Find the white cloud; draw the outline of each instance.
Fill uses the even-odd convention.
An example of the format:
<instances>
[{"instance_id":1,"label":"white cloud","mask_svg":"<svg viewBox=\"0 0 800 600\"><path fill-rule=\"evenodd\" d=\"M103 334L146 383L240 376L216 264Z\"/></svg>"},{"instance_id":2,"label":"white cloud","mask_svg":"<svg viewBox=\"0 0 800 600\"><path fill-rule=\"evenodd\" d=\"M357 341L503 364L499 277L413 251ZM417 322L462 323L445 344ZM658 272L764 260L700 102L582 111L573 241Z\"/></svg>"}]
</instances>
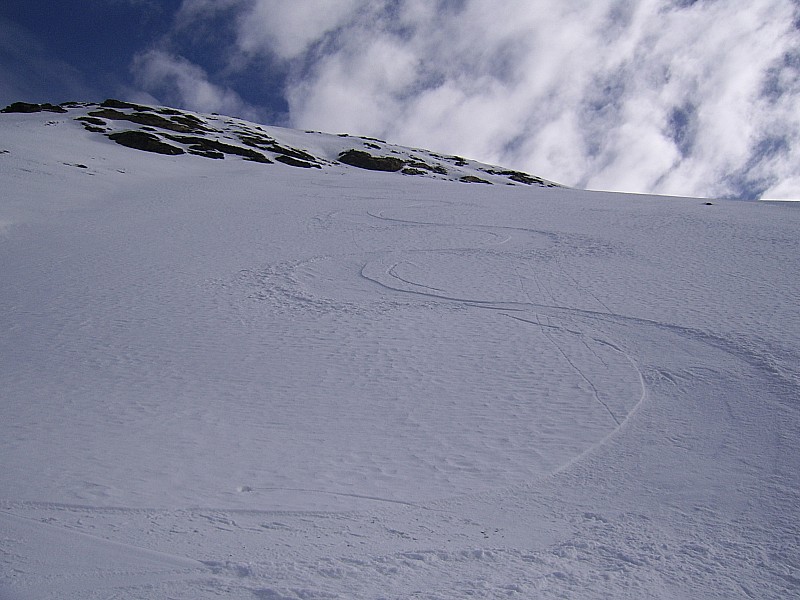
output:
<instances>
[{"instance_id":1,"label":"white cloud","mask_svg":"<svg viewBox=\"0 0 800 600\"><path fill-rule=\"evenodd\" d=\"M242 50L248 53L254 53L266 49L273 52L283 59L292 59L301 56L313 43L348 20L359 4L358 0L339 0L332 2L325 0L306 0L291 2L283 0L257 0L240 16L240 45Z\"/></svg>"},{"instance_id":2,"label":"white cloud","mask_svg":"<svg viewBox=\"0 0 800 600\"><path fill-rule=\"evenodd\" d=\"M181 57L159 50L151 50L138 55L134 58L133 70L138 84L146 92L159 99L164 103L180 106L200 112L216 112L244 118L257 119L259 114L256 109L246 104L236 92L231 89L211 83L206 72L200 67Z\"/></svg>"},{"instance_id":3,"label":"white cloud","mask_svg":"<svg viewBox=\"0 0 800 600\"><path fill-rule=\"evenodd\" d=\"M367 134L520 168L567 184L628 191L704 195L756 194L766 189L800 195L788 182L796 181L800 155L800 36L794 25L798 11L793 0L536 0L508 0L500 5L489 0L360 0L285 2L275 0L184 1L184 15L209 15L223 6L236 8L236 47L229 50L230 60L254 64L263 57L281 61L289 74L285 91L291 122L296 127Z\"/></svg>"}]
</instances>

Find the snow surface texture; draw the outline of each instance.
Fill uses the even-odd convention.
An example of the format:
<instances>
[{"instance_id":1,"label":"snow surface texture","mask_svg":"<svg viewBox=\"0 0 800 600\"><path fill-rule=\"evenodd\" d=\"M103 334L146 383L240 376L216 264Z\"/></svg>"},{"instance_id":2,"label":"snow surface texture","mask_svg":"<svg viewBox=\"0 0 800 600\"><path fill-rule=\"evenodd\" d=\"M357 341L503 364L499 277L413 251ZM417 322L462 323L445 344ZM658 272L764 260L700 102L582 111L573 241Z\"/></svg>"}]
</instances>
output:
<instances>
[{"instance_id":1,"label":"snow surface texture","mask_svg":"<svg viewBox=\"0 0 800 600\"><path fill-rule=\"evenodd\" d=\"M218 116L192 115L199 132L186 134L263 153L265 162L207 142L203 152L225 154L224 161L189 153L198 140L175 142L160 128L122 118L76 122L102 107L76 104L65 113L0 114L0 397L0 599L174 598L783 598L800 596L800 403L800 206L581 192L485 165L363 139L262 127ZM402 160L410 174L365 171L336 161L342 152L355 149ZM124 130L144 131L185 151L171 156L127 148L106 136ZM260 135L259 146L243 143L241 133ZM279 155L315 164L304 169Z\"/></svg>"}]
</instances>

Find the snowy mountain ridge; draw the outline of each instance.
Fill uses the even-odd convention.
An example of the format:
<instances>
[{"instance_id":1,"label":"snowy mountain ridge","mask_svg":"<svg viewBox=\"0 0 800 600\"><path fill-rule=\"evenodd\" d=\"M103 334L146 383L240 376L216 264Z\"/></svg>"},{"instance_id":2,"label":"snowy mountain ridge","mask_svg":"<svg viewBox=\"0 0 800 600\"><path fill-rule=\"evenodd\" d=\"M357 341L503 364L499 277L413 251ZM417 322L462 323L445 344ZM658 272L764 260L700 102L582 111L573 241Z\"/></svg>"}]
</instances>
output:
<instances>
[{"instance_id":1,"label":"snowy mountain ridge","mask_svg":"<svg viewBox=\"0 0 800 600\"><path fill-rule=\"evenodd\" d=\"M207 115L165 107L156 107L109 99L99 104L72 102L57 105L49 104L13 103L0 111L6 114L38 114L51 124L68 120L81 124L86 131L99 134L123 146L162 155L191 155L216 160L233 157L263 164L280 163L297 168L338 169L348 166L377 171L395 172L405 175L468 183L497 184L560 187L555 183L521 172L488 165L463 158L389 144L382 140L345 134L336 135L263 126L239 119L217 115Z\"/></svg>"}]
</instances>

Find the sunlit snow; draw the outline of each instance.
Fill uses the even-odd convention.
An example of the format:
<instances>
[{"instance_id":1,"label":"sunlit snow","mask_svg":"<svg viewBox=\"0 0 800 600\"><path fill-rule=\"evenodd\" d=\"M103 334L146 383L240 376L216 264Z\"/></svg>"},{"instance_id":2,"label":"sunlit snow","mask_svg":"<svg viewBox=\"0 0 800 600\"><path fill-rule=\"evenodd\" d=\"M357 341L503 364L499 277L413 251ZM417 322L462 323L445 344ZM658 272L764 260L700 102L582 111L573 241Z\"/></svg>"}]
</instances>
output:
<instances>
[{"instance_id":1,"label":"sunlit snow","mask_svg":"<svg viewBox=\"0 0 800 600\"><path fill-rule=\"evenodd\" d=\"M800 204L720 201L587 192L511 180L497 168L366 139L258 127L285 150L308 152L321 168L155 154L122 146L74 120L97 108L75 106L67 114L0 114L0 398L0 597L13 599L180 598L787 598L800 594L800 309ZM408 161L441 161L442 169L415 175L367 171L335 162L353 144ZM255 126L217 116L201 116L218 142L239 143L230 132ZM492 184L463 183L476 176Z\"/></svg>"}]
</instances>

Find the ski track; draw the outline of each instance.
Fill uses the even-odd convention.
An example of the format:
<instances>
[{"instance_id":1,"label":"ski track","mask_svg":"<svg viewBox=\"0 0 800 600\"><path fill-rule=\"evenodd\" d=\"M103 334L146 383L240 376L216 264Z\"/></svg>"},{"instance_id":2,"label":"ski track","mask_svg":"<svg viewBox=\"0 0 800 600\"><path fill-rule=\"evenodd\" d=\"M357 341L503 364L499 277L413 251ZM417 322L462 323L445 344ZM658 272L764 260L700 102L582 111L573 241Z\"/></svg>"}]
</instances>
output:
<instances>
[{"instance_id":1,"label":"ski track","mask_svg":"<svg viewBox=\"0 0 800 600\"><path fill-rule=\"evenodd\" d=\"M233 279L208 283L224 316L243 332L257 327L266 307L314 340L325 371L308 376L311 390L350 390L377 397L393 389L432 394L429 403L381 404L392 413L395 430L381 430L383 415L366 412L364 425L349 422L357 407L331 405L307 416L329 472L312 471L302 486L277 472L275 485L260 485L257 472L239 472L240 492L220 495L243 506L160 508L101 505L114 500L99 489L96 502L76 503L13 498L0 501L0 596L11 598L245 598L280 599L357 598L606 598L784 598L800 595L800 541L795 443L798 431L798 384L758 349L710 331L619 312L609 300L570 273L560 254L573 240L569 235L505 225L444 223L431 219L400 218L397 213L442 212L443 202L421 202L400 207L334 211L315 217L309 226L350 241L350 253L329 253L243 270ZM501 333L481 350L498 352L492 369L513 358L503 344L514 349L514 385L503 384L509 402L488 408L475 399L447 397L448 388L472 369L492 357L469 354L469 340L497 330ZM525 439L535 425L500 411L530 400L532 378L554 395L531 415L556 420L565 410L580 441L557 448ZM445 378L427 366L435 355L413 355L447 334L465 353ZM373 441L371 428L385 432L385 449L325 437L325 425ZM175 417L196 419L213 431L227 415L189 406ZM288 409L268 432L289 444L298 417ZM51 556L50 545L68 553L104 556L93 568ZM293 357L309 349L292 349L294 331L270 331ZM144 368L153 360L132 350L121 363ZM52 344L71 352L69 325ZM459 400L466 422L445 427ZM300 495L326 509L290 508ZM143 399L136 410L157 416L163 413ZM551 368L553 373L517 373L525 365ZM341 476L364 472L364 478L339 487ZM478 441L477 427L492 417L497 419ZM299 474L311 466L302 456L292 466ZM497 436L501 428L517 426L517 437ZM679 478L664 477L678 465L686 466ZM342 347L352 354L347 363L336 362ZM292 446L281 457L290 463L299 446ZM772 407L768 414L752 404L754 398ZM502 460L503 475L491 475L492 466ZM724 474L720 481L707 476L715 467ZM404 341L394 349L385 343L394 336ZM447 455L458 459L445 467L438 463ZM491 380L475 396L492 392ZM478 205L472 219L487 218ZM393 477L405 478L406 485L393 486ZM241 340L255 349L261 340ZM402 451L405 464L391 462ZM90 319L76 327L92 329Z\"/></svg>"}]
</instances>

